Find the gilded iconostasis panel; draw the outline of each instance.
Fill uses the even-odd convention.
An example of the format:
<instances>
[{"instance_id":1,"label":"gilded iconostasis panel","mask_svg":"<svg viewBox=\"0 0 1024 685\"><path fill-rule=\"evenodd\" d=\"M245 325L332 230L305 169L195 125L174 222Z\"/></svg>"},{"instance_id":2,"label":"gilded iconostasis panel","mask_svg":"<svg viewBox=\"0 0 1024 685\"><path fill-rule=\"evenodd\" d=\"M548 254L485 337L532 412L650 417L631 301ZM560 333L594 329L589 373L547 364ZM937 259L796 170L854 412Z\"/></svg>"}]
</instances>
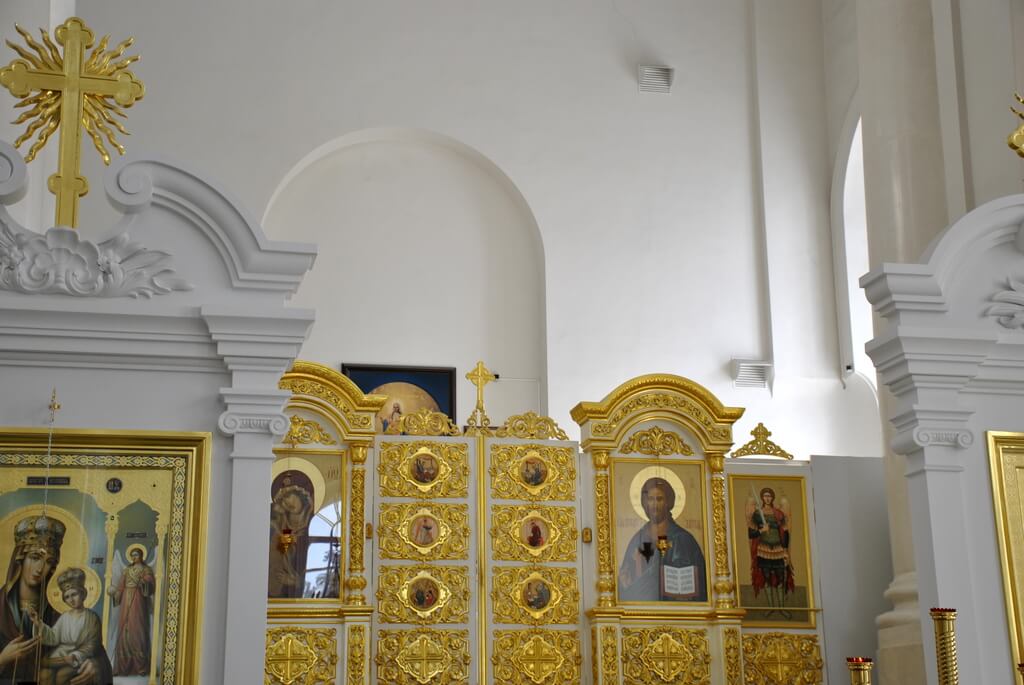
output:
<instances>
[{"instance_id":1,"label":"gilded iconostasis panel","mask_svg":"<svg viewBox=\"0 0 1024 685\"><path fill-rule=\"evenodd\" d=\"M142 682L181 683L195 682L195 651L204 537L200 522L204 516L209 440L208 434L91 433L85 436L66 431L56 433L49 455L45 433L6 434L0 443L0 561L7 569L0 599L0 681L66 683L77 677L108 684L113 679L139 677Z\"/></svg>"}]
</instances>

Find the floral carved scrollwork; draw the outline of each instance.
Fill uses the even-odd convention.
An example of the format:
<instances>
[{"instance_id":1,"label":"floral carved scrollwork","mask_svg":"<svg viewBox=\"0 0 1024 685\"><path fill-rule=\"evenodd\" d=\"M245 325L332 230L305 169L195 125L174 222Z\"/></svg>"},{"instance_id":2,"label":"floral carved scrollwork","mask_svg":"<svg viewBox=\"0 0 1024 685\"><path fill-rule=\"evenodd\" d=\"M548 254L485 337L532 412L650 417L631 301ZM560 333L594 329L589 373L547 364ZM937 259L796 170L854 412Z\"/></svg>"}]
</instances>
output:
<instances>
[{"instance_id":1,"label":"floral carved scrollwork","mask_svg":"<svg viewBox=\"0 0 1024 685\"><path fill-rule=\"evenodd\" d=\"M712 491L712 519L714 540L715 568L716 576L728 576L730 572L728 564L727 533L725 489L725 480L723 474L714 474L711 479Z\"/></svg>"},{"instance_id":2,"label":"floral carved scrollwork","mask_svg":"<svg viewBox=\"0 0 1024 685\"><path fill-rule=\"evenodd\" d=\"M348 685L365 685L366 658L365 627L361 625L352 625L348 631L348 654L346 672Z\"/></svg>"},{"instance_id":3,"label":"floral carved scrollwork","mask_svg":"<svg viewBox=\"0 0 1024 685\"><path fill-rule=\"evenodd\" d=\"M512 437L531 440L569 440L568 435L557 424L553 419L530 411L523 414L509 417L503 426L497 429L495 433L497 437Z\"/></svg>"},{"instance_id":4,"label":"floral carved scrollwork","mask_svg":"<svg viewBox=\"0 0 1024 685\"><path fill-rule=\"evenodd\" d=\"M754 455L763 456L774 456L789 460L793 460L793 455L783 449L776 443L769 439L772 434L761 422L750 432L754 439L734 451L730 454L731 458Z\"/></svg>"},{"instance_id":5,"label":"floral carved scrollwork","mask_svg":"<svg viewBox=\"0 0 1024 685\"><path fill-rule=\"evenodd\" d=\"M657 683L675 683L691 685L708 685L710 681L710 668L711 660L707 631L694 629L670 629L664 628L644 629L622 628L623 685L651 685Z\"/></svg>"},{"instance_id":6,"label":"floral carved scrollwork","mask_svg":"<svg viewBox=\"0 0 1024 685\"><path fill-rule=\"evenodd\" d=\"M612 626L604 626L601 630L600 648L603 678L602 683L614 684L618 684L618 654L616 629Z\"/></svg>"},{"instance_id":7,"label":"floral carved scrollwork","mask_svg":"<svg viewBox=\"0 0 1024 685\"><path fill-rule=\"evenodd\" d=\"M575 568L565 568L532 566L528 567L498 567L493 574L491 597L495 622L507 624L576 624L579 617L579 592Z\"/></svg>"},{"instance_id":8,"label":"floral carved scrollwork","mask_svg":"<svg viewBox=\"0 0 1024 685\"><path fill-rule=\"evenodd\" d=\"M574 501L576 497L576 482L577 474L573 449L540 445L492 445L491 450L491 460L490 469L492 498L499 499Z\"/></svg>"},{"instance_id":9,"label":"floral carved scrollwork","mask_svg":"<svg viewBox=\"0 0 1024 685\"><path fill-rule=\"evenodd\" d=\"M468 569L460 567L417 565L413 566L383 566L379 568L377 596L380 620L384 623L466 623L469 619L469 590Z\"/></svg>"},{"instance_id":10,"label":"floral carved scrollwork","mask_svg":"<svg viewBox=\"0 0 1024 685\"><path fill-rule=\"evenodd\" d=\"M611 513L608 462L608 453L603 451L594 453L593 458L596 471L595 478L595 510L597 522L598 544L598 577L599 605L603 607L612 606L614 602L613 558L611 534Z\"/></svg>"},{"instance_id":11,"label":"floral carved scrollwork","mask_svg":"<svg viewBox=\"0 0 1024 685\"><path fill-rule=\"evenodd\" d=\"M379 543L380 556L384 559L411 559L423 561L444 560L459 560L468 558L468 548L470 536L468 504L431 504L427 506L419 503L405 504L384 503L380 508Z\"/></svg>"},{"instance_id":12,"label":"floral carved scrollwork","mask_svg":"<svg viewBox=\"0 0 1024 685\"><path fill-rule=\"evenodd\" d=\"M596 436L609 436L622 421L630 415L639 411L655 409L674 409L688 416L706 428L713 440L729 440L730 428L718 424L708 412L691 400L687 398L665 393L648 393L634 398L618 408L606 422L597 422L592 427L592 433Z\"/></svg>"},{"instance_id":13,"label":"floral carved scrollwork","mask_svg":"<svg viewBox=\"0 0 1024 685\"><path fill-rule=\"evenodd\" d=\"M369 414L357 412L350 406L350 402L332 389L320 383L302 379L284 378L279 382L279 389L290 390L293 394L306 395L316 397L328 403L342 414L353 428L360 429L367 429L372 427L373 416Z\"/></svg>"},{"instance_id":14,"label":"floral carved scrollwork","mask_svg":"<svg viewBox=\"0 0 1024 685\"><path fill-rule=\"evenodd\" d=\"M470 663L468 630L439 630L423 628L412 630L381 630L378 637L376 662L378 682L393 685L452 685L468 682L468 671Z\"/></svg>"},{"instance_id":15,"label":"floral carved scrollwork","mask_svg":"<svg viewBox=\"0 0 1024 685\"><path fill-rule=\"evenodd\" d=\"M265 685L334 685L337 660L336 628L322 628L316 629L296 627L267 629L266 638L265 667Z\"/></svg>"},{"instance_id":16,"label":"floral carved scrollwork","mask_svg":"<svg viewBox=\"0 0 1024 685\"><path fill-rule=\"evenodd\" d=\"M363 576L364 566L364 533L365 471L360 461L353 465L350 490L351 497L349 534L350 538L349 553L349 576L346 582L346 586L348 590L347 602L354 605L366 604L363 592L367 582ZM366 446L357 446L353 448L353 455L361 454L364 461Z\"/></svg>"},{"instance_id":17,"label":"floral carved scrollwork","mask_svg":"<svg viewBox=\"0 0 1024 685\"><path fill-rule=\"evenodd\" d=\"M741 667L742 669L740 646L740 637L739 630L734 628L726 628L723 633L723 642L725 657L726 685L741 685Z\"/></svg>"},{"instance_id":18,"label":"floral carved scrollwork","mask_svg":"<svg viewBox=\"0 0 1024 685\"><path fill-rule=\"evenodd\" d=\"M742 636L743 666L745 681L748 685L813 685L822 682L823 663L816 635L769 632Z\"/></svg>"},{"instance_id":19,"label":"floral carved scrollwork","mask_svg":"<svg viewBox=\"0 0 1024 685\"><path fill-rule=\"evenodd\" d=\"M575 508L567 506L493 505L491 534L495 560L530 561L574 561L576 557L578 533L575 522Z\"/></svg>"},{"instance_id":20,"label":"floral carved scrollwork","mask_svg":"<svg viewBox=\"0 0 1024 685\"><path fill-rule=\"evenodd\" d=\"M402 415L398 422L390 424L385 432L387 434L400 434L416 436L457 436L462 434L461 428L455 425L449 416L441 412L432 411L426 407L416 412Z\"/></svg>"},{"instance_id":21,"label":"floral carved scrollwork","mask_svg":"<svg viewBox=\"0 0 1024 685\"><path fill-rule=\"evenodd\" d=\"M306 419L294 414L290 419L290 427L282 442L294 446L300 444L314 444L333 445L337 442L323 426L315 421Z\"/></svg>"},{"instance_id":22,"label":"floral carved scrollwork","mask_svg":"<svg viewBox=\"0 0 1024 685\"><path fill-rule=\"evenodd\" d=\"M464 444L448 444L431 441L416 441L396 443L385 442L381 446L378 466L380 495L385 497L448 498L465 498L468 494L469 467L468 462L468 446Z\"/></svg>"},{"instance_id":23,"label":"floral carved scrollwork","mask_svg":"<svg viewBox=\"0 0 1024 685\"><path fill-rule=\"evenodd\" d=\"M694 453L692 448L676 433L664 430L656 426L649 429L635 432L630 437L621 447L619 451L623 454L630 454L637 453L654 456L662 456L675 455L692 456Z\"/></svg>"},{"instance_id":24,"label":"floral carved scrollwork","mask_svg":"<svg viewBox=\"0 0 1024 685\"><path fill-rule=\"evenodd\" d=\"M494 635L493 659L495 682L511 685L571 685L580 683L582 660L579 635L574 631L530 630L525 631L510 631L495 630Z\"/></svg>"}]
</instances>

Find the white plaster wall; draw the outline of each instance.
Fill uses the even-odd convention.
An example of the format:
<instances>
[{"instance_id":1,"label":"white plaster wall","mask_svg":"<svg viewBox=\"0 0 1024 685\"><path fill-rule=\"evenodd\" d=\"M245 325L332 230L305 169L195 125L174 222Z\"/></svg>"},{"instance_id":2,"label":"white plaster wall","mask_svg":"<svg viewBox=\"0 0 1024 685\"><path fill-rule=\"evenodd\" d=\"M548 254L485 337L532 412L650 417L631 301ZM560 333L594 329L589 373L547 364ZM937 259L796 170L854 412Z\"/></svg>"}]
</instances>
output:
<instances>
[{"instance_id":1,"label":"white plaster wall","mask_svg":"<svg viewBox=\"0 0 1024 685\"><path fill-rule=\"evenodd\" d=\"M294 305L316 307L320 321L303 347L304 358L351 362L382 362L457 367L456 416L463 421L474 408L475 392L464 376L481 357L501 379L487 388L487 411L495 421L526 410L546 412L545 371L546 350L543 248L536 223L515 187L485 158L450 139L418 131L380 129L353 133L336 142L287 180L275 195L264 222L270 237L316 241L322 255L293 300Z\"/></svg>"},{"instance_id":2,"label":"white plaster wall","mask_svg":"<svg viewBox=\"0 0 1024 685\"><path fill-rule=\"evenodd\" d=\"M427 4L403 1L279 3L130 0L80 0L78 13L113 36L136 35L143 58L136 71L147 82L147 97L130 113L131 147L168 151L219 178L254 212L263 212L284 177L311 152L354 131L395 126L434 132L465 144L493 162L518 188L538 226L544 245L546 319L532 324L546 330L548 412L570 430L569 408L581 399L596 400L631 375L665 370L695 378L731 403L750 407L738 436L764 420L795 453L877 454L881 448L873 394L855 384L845 390L839 380L828 223L829 152L821 6L809 0L780 0L768 11L747 0L599 4L585 1L485 4L456 0ZM733 390L728 370L731 357L775 358L778 366L774 392ZM374 330L380 317L358 320L334 306L335 292L318 294L318 330ZM667 96L637 94L636 64L663 63L676 67L674 92ZM319 243L332 243L329 226L316 235L306 213L285 217L274 212L271 222ZM332 365L355 355L326 345L302 355ZM103 206L91 197L82 214L102 222ZM436 362L425 355L364 361ZM457 246L451 261L466 262L474 254ZM318 269L341 257L324 251ZM91 150L85 151L88 172L97 167ZM353 226L371 217L349 214Z\"/></svg>"}]
</instances>

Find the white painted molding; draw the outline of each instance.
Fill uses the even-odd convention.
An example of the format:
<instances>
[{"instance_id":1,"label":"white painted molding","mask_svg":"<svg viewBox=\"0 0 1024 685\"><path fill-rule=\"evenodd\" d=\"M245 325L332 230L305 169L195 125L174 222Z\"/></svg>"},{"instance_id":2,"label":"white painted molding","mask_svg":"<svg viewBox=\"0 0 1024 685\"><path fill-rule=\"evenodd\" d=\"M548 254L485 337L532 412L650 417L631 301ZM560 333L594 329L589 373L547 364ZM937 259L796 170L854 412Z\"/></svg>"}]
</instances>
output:
<instances>
[{"instance_id":1,"label":"white painted molding","mask_svg":"<svg viewBox=\"0 0 1024 685\"><path fill-rule=\"evenodd\" d=\"M259 224L221 189L183 169L162 156L129 156L113 164L104 179L106 192L111 202L126 214L141 213L154 206L167 210L197 227L210 239L227 268L234 288L295 293L306 271L311 268L316 255L316 247L308 244L270 241L266 239Z\"/></svg>"}]
</instances>

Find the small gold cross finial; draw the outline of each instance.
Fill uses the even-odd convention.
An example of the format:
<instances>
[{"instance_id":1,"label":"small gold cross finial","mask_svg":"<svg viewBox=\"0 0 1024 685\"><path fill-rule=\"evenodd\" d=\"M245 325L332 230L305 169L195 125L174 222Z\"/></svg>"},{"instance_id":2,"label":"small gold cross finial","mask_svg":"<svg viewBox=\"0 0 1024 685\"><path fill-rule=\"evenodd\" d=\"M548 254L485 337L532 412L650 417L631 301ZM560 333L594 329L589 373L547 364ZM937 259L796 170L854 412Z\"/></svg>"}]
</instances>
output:
<instances>
[{"instance_id":1,"label":"small gold cross finial","mask_svg":"<svg viewBox=\"0 0 1024 685\"><path fill-rule=\"evenodd\" d=\"M763 423L758 423L756 427L751 431L751 434L756 440L761 441L767 440L767 439L771 434L771 432L767 430Z\"/></svg>"},{"instance_id":2,"label":"small gold cross finial","mask_svg":"<svg viewBox=\"0 0 1024 685\"><path fill-rule=\"evenodd\" d=\"M50 413L50 423L52 424L55 420L55 416L57 411L61 410L61 405L57 401L57 395L56 390L57 389L53 388L51 396L51 400L48 406Z\"/></svg>"},{"instance_id":3,"label":"small gold cross finial","mask_svg":"<svg viewBox=\"0 0 1024 685\"><path fill-rule=\"evenodd\" d=\"M488 370L482 361L478 361L473 370L466 374L466 378L476 387L477 395L475 408L468 420L468 424L471 430L466 433L471 434L477 429L486 431L490 425L490 421L486 414L484 406L484 386L493 381L497 380L497 376Z\"/></svg>"},{"instance_id":4,"label":"small gold cross finial","mask_svg":"<svg viewBox=\"0 0 1024 685\"><path fill-rule=\"evenodd\" d=\"M124 108L130 107L144 96L144 86L127 67L138 60L138 56L123 56L135 39L129 38L108 52L109 35L104 37L87 56L85 51L94 45L95 35L80 18L72 17L54 31L55 43L45 30L40 29L42 45L27 31L16 24L16 29L25 41L29 50L10 41L6 42L19 56L0 70L0 84L21 100L14 106L27 109L12 123L30 122L25 131L15 142L16 148L38 133L25 158L30 163L56 130L60 130L58 170L48 178L48 188L56 197L56 225L75 228L77 222L78 199L88 193L88 182L80 173L82 129L87 133L106 164L111 162L106 142L124 155L124 148L117 140L113 128L127 136L127 129L113 115L125 118ZM56 45L63 45L63 54Z\"/></svg>"}]
</instances>

